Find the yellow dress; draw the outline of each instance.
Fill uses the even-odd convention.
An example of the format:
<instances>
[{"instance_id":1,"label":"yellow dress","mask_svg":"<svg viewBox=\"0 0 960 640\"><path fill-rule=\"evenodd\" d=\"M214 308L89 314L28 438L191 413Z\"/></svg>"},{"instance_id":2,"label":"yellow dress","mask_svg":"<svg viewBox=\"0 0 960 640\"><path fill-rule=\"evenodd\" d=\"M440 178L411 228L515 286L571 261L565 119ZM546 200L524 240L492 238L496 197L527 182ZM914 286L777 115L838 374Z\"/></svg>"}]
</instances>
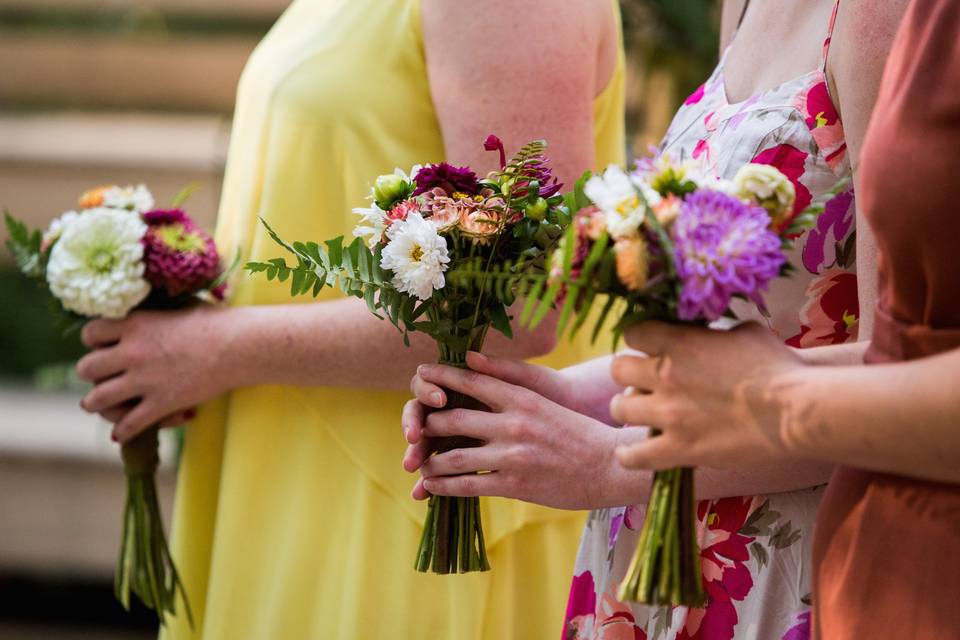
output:
<instances>
[{"instance_id":1,"label":"yellow dress","mask_svg":"<svg viewBox=\"0 0 960 640\"><path fill-rule=\"evenodd\" d=\"M406 394L359 389L265 386L238 390L202 408L188 431L181 464L174 519L173 547L192 605L197 627L192 633L181 613L160 635L164 639L403 639L556 638L559 634L584 514L552 510L509 500L485 499L483 514L492 572L447 576L417 573L412 569L426 507L408 498L414 479L399 466L404 447L397 425ZM285 238L318 240L349 233L357 220L350 209L364 204L372 177L402 167L443 160L444 148L429 91L422 44L418 0L295 0L251 57L241 81L217 231L218 244L227 251L240 246L246 259L265 259L279 254L256 220L261 215ZM612 80L594 105L597 166L623 161L623 53ZM240 275L234 284L233 305L290 304L286 286ZM546 361L557 367L587 358L588 347L564 345Z\"/></svg>"}]
</instances>

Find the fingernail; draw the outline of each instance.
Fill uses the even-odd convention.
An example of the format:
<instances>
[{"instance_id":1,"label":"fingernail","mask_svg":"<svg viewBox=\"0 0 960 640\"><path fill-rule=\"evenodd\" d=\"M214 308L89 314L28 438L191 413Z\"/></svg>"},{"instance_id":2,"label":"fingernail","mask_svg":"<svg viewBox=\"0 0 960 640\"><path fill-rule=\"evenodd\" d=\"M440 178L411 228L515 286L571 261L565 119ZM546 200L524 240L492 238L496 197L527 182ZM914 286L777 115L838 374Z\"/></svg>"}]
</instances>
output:
<instances>
[{"instance_id":1,"label":"fingernail","mask_svg":"<svg viewBox=\"0 0 960 640\"><path fill-rule=\"evenodd\" d=\"M444 406L444 400L442 392L432 392L429 397L431 404L435 407L440 408Z\"/></svg>"},{"instance_id":2,"label":"fingernail","mask_svg":"<svg viewBox=\"0 0 960 640\"><path fill-rule=\"evenodd\" d=\"M469 353L473 355L473 357L474 357L484 362L488 360L487 356L478 351L473 351Z\"/></svg>"},{"instance_id":3,"label":"fingernail","mask_svg":"<svg viewBox=\"0 0 960 640\"><path fill-rule=\"evenodd\" d=\"M430 373L433 369L432 365L427 364L423 364L418 367L417 371L420 376L425 375Z\"/></svg>"}]
</instances>

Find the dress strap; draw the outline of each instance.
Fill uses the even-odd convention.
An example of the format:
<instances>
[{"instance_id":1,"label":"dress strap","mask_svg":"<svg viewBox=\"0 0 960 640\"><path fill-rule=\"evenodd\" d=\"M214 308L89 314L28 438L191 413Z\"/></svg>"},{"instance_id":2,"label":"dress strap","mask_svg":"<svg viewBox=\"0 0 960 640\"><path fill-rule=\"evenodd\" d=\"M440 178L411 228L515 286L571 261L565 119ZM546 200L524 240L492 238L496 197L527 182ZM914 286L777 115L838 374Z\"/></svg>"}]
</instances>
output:
<instances>
[{"instance_id":1,"label":"dress strap","mask_svg":"<svg viewBox=\"0 0 960 640\"><path fill-rule=\"evenodd\" d=\"M740 26L741 26L746 14L748 8L751 0L745 0L742 10L737 23L736 30L739 30Z\"/></svg>"},{"instance_id":2,"label":"dress strap","mask_svg":"<svg viewBox=\"0 0 960 640\"><path fill-rule=\"evenodd\" d=\"M821 71L826 72L828 57L839 9L840 0L835 0L827 32L826 38L823 45L821 64Z\"/></svg>"}]
</instances>

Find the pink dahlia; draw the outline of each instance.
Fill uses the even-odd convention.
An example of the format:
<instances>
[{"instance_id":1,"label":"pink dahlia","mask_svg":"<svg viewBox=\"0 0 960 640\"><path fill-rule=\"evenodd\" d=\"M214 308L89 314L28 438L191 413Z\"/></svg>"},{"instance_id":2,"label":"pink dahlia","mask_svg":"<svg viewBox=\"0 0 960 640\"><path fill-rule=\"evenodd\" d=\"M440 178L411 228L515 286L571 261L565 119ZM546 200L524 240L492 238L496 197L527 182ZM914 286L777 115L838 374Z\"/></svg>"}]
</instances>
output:
<instances>
[{"instance_id":1,"label":"pink dahlia","mask_svg":"<svg viewBox=\"0 0 960 640\"><path fill-rule=\"evenodd\" d=\"M145 213L143 217L149 228L144 238L145 277L154 286L172 298L194 294L208 287L220 274L220 259L213 239L198 227L186 213L179 209L169 210L158 210Z\"/></svg>"}]
</instances>

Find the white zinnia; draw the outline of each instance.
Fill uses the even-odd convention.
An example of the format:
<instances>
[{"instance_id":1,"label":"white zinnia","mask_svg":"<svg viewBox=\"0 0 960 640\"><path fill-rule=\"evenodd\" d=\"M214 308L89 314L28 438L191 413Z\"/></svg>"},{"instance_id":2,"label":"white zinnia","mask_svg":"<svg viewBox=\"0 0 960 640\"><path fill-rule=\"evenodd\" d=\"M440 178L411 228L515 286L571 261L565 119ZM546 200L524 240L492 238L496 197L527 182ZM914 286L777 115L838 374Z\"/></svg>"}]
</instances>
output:
<instances>
[{"instance_id":1,"label":"white zinnia","mask_svg":"<svg viewBox=\"0 0 960 640\"><path fill-rule=\"evenodd\" d=\"M154 197L144 184L135 186L119 187L111 187L103 192L103 207L131 211L141 214L145 213L153 209L155 205Z\"/></svg>"},{"instance_id":2,"label":"white zinnia","mask_svg":"<svg viewBox=\"0 0 960 640\"><path fill-rule=\"evenodd\" d=\"M143 250L142 239L148 227L139 217L117 209L97 208L85 212L65 228L58 242L53 246L47 266L47 280L53 295L69 310L87 317L121 318L144 299L151 289L144 277Z\"/></svg>"},{"instance_id":3,"label":"white zinnia","mask_svg":"<svg viewBox=\"0 0 960 640\"><path fill-rule=\"evenodd\" d=\"M411 294L422 300L430 299L434 290L442 289L445 283L444 273L450 260L445 239L439 235L436 226L424 219L420 213L414 211L404 220L393 223L387 233L389 241L383 250L381 260L381 267L393 271L394 275L393 284L399 291Z\"/></svg>"},{"instance_id":4,"label":"white zinnia","mask_svg":"<svg viewBox=\"0 0 960 640\"><path fill-rule=\"evenodd\" d=\"M387 217L385 212L379 208L376 204L372 204L369 208L353 208L353 213L362 217L361 222L353 229L353 236L363 238L368 247L372 249L378 245L383 239L384 233L387 227Z\"/></svg>"},{"instance_id":5,"label":"white zinnia","mask_svg":"<svg viewBox=\"0 0 960 640\"><path fill-rule=\"evenodd\" d=\"M60 216L53 220L43 235L42 240L42 245L45 249L49 247L58 240L64 231L70 224L78 219L80 215L78 212L70 210L64 213Z\"/></svg>"},{"instance_id":6,"label":"white zinnia","mask_svg":"<svg viewBox=\"0 0 960 640\"><path fill-rule=\"evenodd\" d=\"M585 195L605 214L607 230L614 239L630 237L636 234L644 219L645 209L636 189L643 186L634 181L624 170L615 165L610 165L603 174L589 179L584 186ZM649 191L644 188L644 195ZM650 202L651 207L657 202Z\"/></svg>"}]
</instances>

